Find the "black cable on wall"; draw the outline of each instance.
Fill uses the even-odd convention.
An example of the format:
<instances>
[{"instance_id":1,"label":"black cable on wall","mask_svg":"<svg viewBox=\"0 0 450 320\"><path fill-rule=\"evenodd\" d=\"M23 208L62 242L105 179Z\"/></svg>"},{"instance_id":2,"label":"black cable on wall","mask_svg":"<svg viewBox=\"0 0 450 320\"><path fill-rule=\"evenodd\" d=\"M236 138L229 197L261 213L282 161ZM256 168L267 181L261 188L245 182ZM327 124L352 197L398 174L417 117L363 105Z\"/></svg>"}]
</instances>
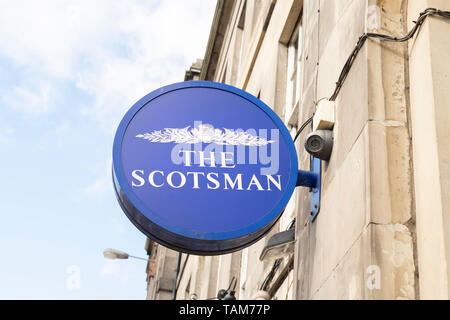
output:
<instances>
[{"instance_id":1,"label":"black cable on wall","mask_svg":"<svg viewBox=\"0 0 450 320\"><path fill-rule=\"evenodd\" d=\"M368 38L372 38L381 39L382 41L397 42L403 42L407 41L412 38L419 29L427 17L431 15L435 15L446 18L450 18L450 11L443 11L433 8L429 8L422 12L416 22L415 20L415 26L410 30L408 34L401 38L393 37L392 36L374 33L365 33L360 37L356 46L347 60L344 66L337 82L335 90L332 95L329 99L331 101L335 101L346 78L359 52Z\"/></svg>"},{"instance_id":2,"label":"black cable on wall","mask_svg":"<svg viewBox=\"0 0 450 320\"><path fill-rule=\"evenodd\" d=\"M444 11L434 8L427 8L424 12L420 13L419 17L415 23L414 27L403 37L399 38L387 35L375 33L364 33L359 39L356 46L346 61L338 79L335 89L329 100L334 101L336 100L343 85L349 73L358 54L362 48L364 44L368 38L372 38L379 39L383 41L394 42L404 42L410 40L416 33L422 25L428 16L437 16L449 19L450 17L450 11ZM313 117L311 117L305 121L297 132L293 142L295 142L298 137L308 124L312 122Z\"/></svg>"}]
</instances>

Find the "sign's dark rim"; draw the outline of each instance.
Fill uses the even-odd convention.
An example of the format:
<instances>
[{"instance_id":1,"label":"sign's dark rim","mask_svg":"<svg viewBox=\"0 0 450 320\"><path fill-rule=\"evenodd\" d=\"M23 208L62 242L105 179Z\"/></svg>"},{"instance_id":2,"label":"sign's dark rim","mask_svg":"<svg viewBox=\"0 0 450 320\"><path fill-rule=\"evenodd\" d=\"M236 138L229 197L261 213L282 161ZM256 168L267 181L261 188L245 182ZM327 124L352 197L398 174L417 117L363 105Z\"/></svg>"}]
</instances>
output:
<instances>
[{"instance_id":1,"label":"sign's dark rim","mask_svg":"<svg viewBox=\"0 0 450 320\"><path fill-rule=\"evenodd\" d=\"M143 215L133 206L120 189L116 182L115 175L113 171L113 182L116 196L121 207L124 212L135 227L152 240L168 248L190 254L201 255L218 255L230 253L244 248L260 240L273 226L281 216L284 210L270 223L266 226L252 233L235 239L217 240L201 240L184 237L166 230L153 223Z\"/></svg>"},{"instance_id":2,"label":"sign's dark rim","mask_svg":"<svg viewBox=\"0 0 450 320\"><path fill-rule=\"evenodd\" d=\"M114 141L113 150L113 169L117 196L121 202L122 208L125 201L134 208L131 210L127 204L126 215L137 225L141 225L137 222L148 220L143 224L148 226L149 221L152 225L152 230L161 229L159 233L164 238L163 234L166 232L191 240L209 241L245 239L252 240L248 238L260 237L260 230L267 231L278 219L288 202L295 188L298 173L297 154L291 135L281 120L272 109L271 109L260 100L246 92L234 87L220 83L207 81L190 81L177 83L163 87L152 92L142 98L131 107L121 121L117 130ZM144 205L141 201L134 193L128 183L122 165L121 157L122 141L127 128L132 119L139 111L142 108L154 99L164 94L177 90L196 87L201 88L211 88L226 91L237 95L249 101L266 113L276 125L280 131L282 136L286 143L290 154L291 171L287 186L279 203L267 214L261 219L251 225L241 229L229 232L217 233L200 233L165 224L161 218ZM137 227L142 231L146 230L144 226ZM158 239L162 242L170 243L165 239ZM149 232L143 232L150 237ZM145 216L142 212L146 212Z\"/></svg>"}]
</instances>

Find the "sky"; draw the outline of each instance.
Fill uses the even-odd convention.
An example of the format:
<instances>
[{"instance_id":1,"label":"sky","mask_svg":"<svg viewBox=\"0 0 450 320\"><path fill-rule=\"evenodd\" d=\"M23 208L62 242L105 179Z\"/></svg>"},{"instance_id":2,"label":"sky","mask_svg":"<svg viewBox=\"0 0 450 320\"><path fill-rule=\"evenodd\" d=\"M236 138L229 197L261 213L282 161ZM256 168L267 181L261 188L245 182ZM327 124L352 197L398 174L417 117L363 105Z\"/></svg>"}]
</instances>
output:
<instances>
[{"instance_id":1,"label":"sky","mask_svg":"<svg viewBox=\"0 0 450 320\"><path fill-rule=\"evenodd\" d=\"M141 97L160 87L171 83L183 81L184 73L195 60L204 56L216 4L216 0L38 0L0 0L0 131L0 299L146 299L145 260L108 260L103 257L104 248L117 248L135 256L146 257L144 235L134 227L121 210L114 194L111 177L111 158L114 133L123 115Z\"/></svg>"}]
</instances>

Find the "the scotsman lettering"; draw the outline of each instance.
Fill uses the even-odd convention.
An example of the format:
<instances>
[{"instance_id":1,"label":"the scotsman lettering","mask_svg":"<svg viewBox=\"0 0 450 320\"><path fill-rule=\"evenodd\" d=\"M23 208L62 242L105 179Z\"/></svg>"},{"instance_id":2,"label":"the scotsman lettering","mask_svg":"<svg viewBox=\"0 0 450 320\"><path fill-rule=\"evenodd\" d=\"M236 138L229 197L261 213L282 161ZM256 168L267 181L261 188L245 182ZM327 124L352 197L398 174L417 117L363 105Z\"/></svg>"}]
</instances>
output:
<instances>
[{"instance_id":1,"label":"the scotsman lettering","mask_svg":"<svg viewBox=\"0 0 450 320\"><path fill-rule=\"evenodd\" d=\"M180 171L165 172L162 170L155 170L148 172L142 169L136 169L131 172L132 178L132 186L138 188L148 186L155 188L160 188L167 186L177 189L180 188L205 189L214 190L220 189L227 190L254 190L263 191L282 190L281 175L258 175L254 174L248 177L240 173L233 174L228 173L197 171L188 171L184 173ZM233 152L222 152L220 158L222 163L216 164L214 160L216 156L214 152L210 153L209 163L206 165L204 152L199 152L200 164L198 165L199 169L207 167L213 169L218 167L223 168L236 168L236 165L232 163L233 159ZM182 151L184 158L184 167L193 167L194 165L191 160L191 153L195 154L195 151Z\"/></svg>"}]
</instances>

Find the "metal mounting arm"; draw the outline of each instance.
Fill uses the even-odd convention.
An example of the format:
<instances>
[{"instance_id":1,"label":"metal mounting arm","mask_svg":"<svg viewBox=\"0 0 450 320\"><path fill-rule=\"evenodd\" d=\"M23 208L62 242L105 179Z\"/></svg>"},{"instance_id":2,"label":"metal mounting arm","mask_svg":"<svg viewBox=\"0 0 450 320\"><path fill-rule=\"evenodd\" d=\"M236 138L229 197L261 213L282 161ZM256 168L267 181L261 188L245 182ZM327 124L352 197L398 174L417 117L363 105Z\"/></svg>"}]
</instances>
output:
<instances>
[{"instance_id":1,"label":"metal mounting arm","mask_svg":"<svg viewBox=\"0 0 450 320\"><path fill-rule=\"evenodd\" d=\"M321 160L317 158L312 157L311 162L311 171L305 171L299 170L297 180L297 186L310 187L310 217L312 222L315 219L320 210L321 188Z\"/></svg>"}]
</instances>

